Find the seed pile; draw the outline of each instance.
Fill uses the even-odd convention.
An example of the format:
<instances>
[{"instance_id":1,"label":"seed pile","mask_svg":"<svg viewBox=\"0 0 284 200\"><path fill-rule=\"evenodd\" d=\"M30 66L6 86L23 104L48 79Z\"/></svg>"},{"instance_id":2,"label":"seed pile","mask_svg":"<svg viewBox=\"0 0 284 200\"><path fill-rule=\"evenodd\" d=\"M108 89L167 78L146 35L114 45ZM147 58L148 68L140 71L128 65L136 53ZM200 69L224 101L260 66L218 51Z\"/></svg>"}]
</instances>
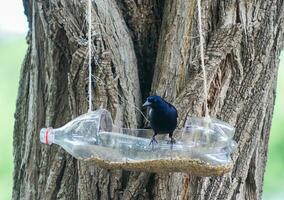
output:
<instances>
[{"instance_id":1,"label":"seed pile","mask_svg":"<svg viewBox=\"0 0 284 200\"><path fill-rule=\"evenodd\" d=\"M97 157L92 157L88 159L85 159L85 161L93 161L101 167L109 169L120 169L134 171L141 171L161 173L166 172L181 172L193 174L193 175L205 177L210 176L219 176L229 172L232 170L232 164L220 165L211 165L203 161L196 159L184 159L180 158L164 159L154 160L140 161L136 161L130 160L132 161L118 162L112 162L101 159Z\"/></svg>"}]
</instances>

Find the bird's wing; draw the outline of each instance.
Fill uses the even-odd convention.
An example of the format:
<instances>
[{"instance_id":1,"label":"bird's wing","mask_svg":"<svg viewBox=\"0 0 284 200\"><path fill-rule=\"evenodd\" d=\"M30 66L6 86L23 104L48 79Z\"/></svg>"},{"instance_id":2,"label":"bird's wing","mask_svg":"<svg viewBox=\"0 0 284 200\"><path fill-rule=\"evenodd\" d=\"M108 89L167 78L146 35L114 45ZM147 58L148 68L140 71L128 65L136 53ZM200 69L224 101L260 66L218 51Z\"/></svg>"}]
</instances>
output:
<instances>
[{"instance_id":1,"label":"bird's wing","mask_svg":"<svg viewBox=\"0 0 284 200\"><path fill-rule=\"evenodd\" d=\"M178 113L176 108L174 107L176 106L174 106L168 102L166 102L169 107L172 111L175 111L173 112L177 115L175 116L178 117Z\"/></svg>"}]
</instances>

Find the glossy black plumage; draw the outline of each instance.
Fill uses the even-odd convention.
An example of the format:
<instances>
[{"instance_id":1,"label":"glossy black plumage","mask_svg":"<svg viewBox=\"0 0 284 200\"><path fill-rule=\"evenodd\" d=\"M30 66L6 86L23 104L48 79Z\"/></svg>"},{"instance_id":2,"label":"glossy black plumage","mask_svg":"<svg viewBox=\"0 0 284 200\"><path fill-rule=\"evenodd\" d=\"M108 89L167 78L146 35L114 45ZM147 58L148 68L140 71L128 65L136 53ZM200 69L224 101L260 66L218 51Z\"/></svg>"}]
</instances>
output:
<instances>
[{"instance_id":1,"label":"glossy black plumage","mask_svg":"<svg viewBox=\"0 0 284 200\"><path fill-rule=\"evenodd\" d=\"M149 96L146 101L143 105L143 107L150 107L149 115L150 123L151 128L154 130L154 134L151 143L155 142L157 143L155 136L158 134L169 134L170 139L171 138L170 142L174 144L174 140L172 136L175 129L176 129L177 123L177 118L178 116L176 108L171 104L167 102L159 96Z\"/></svg>"}]
</instances>

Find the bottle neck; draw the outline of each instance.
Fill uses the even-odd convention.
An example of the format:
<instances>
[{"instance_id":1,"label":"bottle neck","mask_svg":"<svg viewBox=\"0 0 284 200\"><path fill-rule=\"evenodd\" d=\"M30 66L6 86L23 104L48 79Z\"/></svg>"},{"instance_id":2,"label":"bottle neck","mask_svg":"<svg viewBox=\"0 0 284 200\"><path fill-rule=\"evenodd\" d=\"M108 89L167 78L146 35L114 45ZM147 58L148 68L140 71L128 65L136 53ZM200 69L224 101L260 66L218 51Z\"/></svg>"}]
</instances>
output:
<instances>
[{"instance_id":1,"label":"bottle neck","mask_svg":"<svg viewBox=\"0 0 284 200\"><path fill-rule=\"evenodd\" d=\"M50 144L54 143L54 133L52 128L50 127L48 128L42 128L40 132L40 141L45 144L52 145Z\"/></svg>"}]
</instances>

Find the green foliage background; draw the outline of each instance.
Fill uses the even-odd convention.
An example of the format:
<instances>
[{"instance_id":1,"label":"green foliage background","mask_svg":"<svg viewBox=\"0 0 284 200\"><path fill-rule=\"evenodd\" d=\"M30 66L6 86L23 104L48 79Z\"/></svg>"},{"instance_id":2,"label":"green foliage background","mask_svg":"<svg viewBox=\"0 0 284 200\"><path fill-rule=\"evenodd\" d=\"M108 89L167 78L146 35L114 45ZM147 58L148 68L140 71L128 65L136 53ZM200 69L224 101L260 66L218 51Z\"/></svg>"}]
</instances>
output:
<instances>
[{"instance_id":1,"label":"green foliage background","mask_svg":"<svg viewBox=\"0 0 284 200\"><path fill-rule=\"evenodd\" d=\"M21 64L23 60L27 46L25 40L23 36L17 36L13 37L7 36L1 36L0 39L0 200L6 200L11 199L12 185L13 158L12 153L12 142L13 132L14 116L16 100L18 84L19 76L20 72Z\"/></svg>"},{"instance_id":2,"label":"green foliage background","mask_svg":"<svg viewBox=\"0 0 284 200\"><path fill-rule=\"evenodd\" d=\"M12 185L13 158L12 153L12 144L13 130L15 106L17 93L19 75L20 73L21 64L24 58L27 46L23 36L0 36L0 129L0 200L6 200L11 199ZM264 195L264 199L284 199L284 193L283 189L284 181L284 144L284 97L284 54L280 55L281 62L279 68L279 74L277 88L277 97L274 112L272 130L269 145L269 152L267 169L265 174Z\"/></svg>"}]
</instances>

